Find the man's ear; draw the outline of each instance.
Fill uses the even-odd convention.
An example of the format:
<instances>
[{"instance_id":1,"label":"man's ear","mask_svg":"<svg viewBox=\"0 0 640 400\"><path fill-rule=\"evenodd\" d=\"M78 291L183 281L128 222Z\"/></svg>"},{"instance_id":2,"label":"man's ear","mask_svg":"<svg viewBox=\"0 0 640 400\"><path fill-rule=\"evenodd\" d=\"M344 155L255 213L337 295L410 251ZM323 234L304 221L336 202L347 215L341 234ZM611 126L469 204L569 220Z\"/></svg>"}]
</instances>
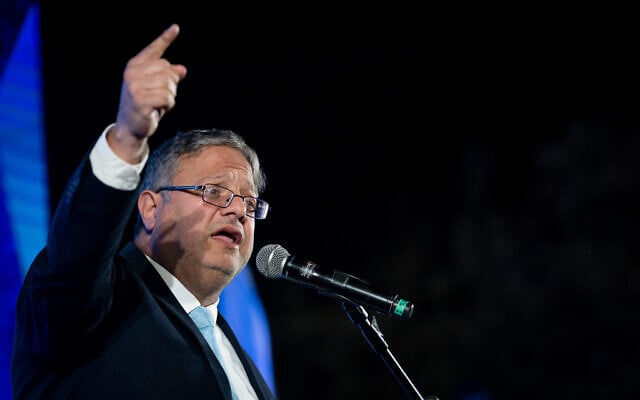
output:
<instances>
[{"instance_id":1,"label":"man's ear","mask_svg":"<svg viewBox=\"0 0 640 400\"><path fill-rule=\"evenodd\" d=\"M162 195L149 190L145 190L139 194L137 205L141 219L146 231L151 231L155 225L156 213L157 201L160 200L156 197Z\"/></svg>"}]
</instances>

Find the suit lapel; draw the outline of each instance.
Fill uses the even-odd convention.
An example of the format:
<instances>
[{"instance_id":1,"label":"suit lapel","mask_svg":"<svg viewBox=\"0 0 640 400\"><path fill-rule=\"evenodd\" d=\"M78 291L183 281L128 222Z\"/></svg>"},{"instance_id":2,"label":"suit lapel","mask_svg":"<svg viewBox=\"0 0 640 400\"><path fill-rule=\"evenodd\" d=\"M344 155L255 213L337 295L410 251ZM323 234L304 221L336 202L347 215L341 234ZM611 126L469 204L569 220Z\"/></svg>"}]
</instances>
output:
<instances>
[{"instance_id":1,"label":"suit lapel","mask_svg":"<svg viewBox=\"0 0 640 400\"><path fill-rule=\"evenodd\" d=\"M263 393L267 390L267 385L262 376L253 362L249 357L226 321L222 315L218 313L217 323L232 345L236 352L249 378L250 382L260 399L270 397Z\"/></svg>"},{"instance_id":2,"label":"suit lapel","mask_svg":"<svg viewBox=\"0 0 640 400\"><path fill-rule=\"evenodd\" d=\"M185 337L190 342L197 346L202 353L215 376L226 397L230 400L232 399L230 383L219 361L206 341L192 320L182 307L162 278L140 250L131 242L125 246L121 252L122 256L139 275L145 285L157 301L157 303L169 319L173 321L174 325Z\"/></svg>"}]
</instances>

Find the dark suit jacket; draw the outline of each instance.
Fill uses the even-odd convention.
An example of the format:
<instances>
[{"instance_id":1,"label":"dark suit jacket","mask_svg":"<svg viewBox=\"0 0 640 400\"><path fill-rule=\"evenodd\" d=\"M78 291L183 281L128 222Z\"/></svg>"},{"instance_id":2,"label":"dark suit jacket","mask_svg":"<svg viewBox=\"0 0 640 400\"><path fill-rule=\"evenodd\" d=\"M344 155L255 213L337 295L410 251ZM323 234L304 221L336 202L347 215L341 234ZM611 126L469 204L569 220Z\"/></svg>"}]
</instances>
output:
<instances>
[{"instance_id":1,"label":"dark suit jacket","mask_svg":"<svg viewBox=\"0 0 640 400\"><path fill-rule=\"evenodd\" d=\"M118 191L103 184L92 174L87 156L69 181L53 219L47 245L34 260L26 277L18 299L12 367L13 394L15 399L107 399L112 400L139 399L176 399L193 400L231 399L230 386L222 367L195 325L153 267L139 250L130 242L120 250L122 239L137 197L137 192ZM218 323L235 348L259 397L264 400L274 398L267 384L220 314Z\"/></svg>"}]
</instances>

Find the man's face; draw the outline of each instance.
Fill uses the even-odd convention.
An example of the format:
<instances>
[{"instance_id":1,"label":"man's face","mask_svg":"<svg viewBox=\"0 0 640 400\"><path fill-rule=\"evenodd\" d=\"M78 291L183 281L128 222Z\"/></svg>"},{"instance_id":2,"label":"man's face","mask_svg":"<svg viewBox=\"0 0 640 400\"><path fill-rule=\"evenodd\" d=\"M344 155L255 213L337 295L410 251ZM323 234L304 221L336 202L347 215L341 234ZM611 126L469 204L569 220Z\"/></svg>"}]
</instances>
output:
<instances>
[{"instance_id":1,"label":"man's face","mask_svg":"<svg viewBox=\"0 0 640 400\"><path fill-rule=\"evenodd\" d=\"M234 197L230 205L224 208L207 203L202 198L202 191L173 191L159 193L152 237L152 250L158 261L193 291L198 290L194 285L210 285L212 281L217 286L224 286L241 271L250 258L253 249L255 220L245 215L245 206L241 197ZM197 155L181 158L171 185L203 185L208 183L220 185L232 191L236 194L256 196L250 165L241 153L234 149L222 146L212 146Z\"/></svg>"}]
</instances>

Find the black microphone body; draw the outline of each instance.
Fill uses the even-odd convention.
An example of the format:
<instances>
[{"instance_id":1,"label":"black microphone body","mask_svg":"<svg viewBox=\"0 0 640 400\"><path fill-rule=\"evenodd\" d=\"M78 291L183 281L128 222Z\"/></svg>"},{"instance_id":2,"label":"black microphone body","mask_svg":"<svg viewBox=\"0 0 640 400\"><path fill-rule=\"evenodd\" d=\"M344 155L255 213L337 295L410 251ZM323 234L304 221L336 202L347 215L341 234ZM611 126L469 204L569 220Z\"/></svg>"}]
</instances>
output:
<instances>
[{"instance_id":1,"label":"black microphone body","mask_svg":"<svg viewBox=\"0 0 640 400\"><path fill-rule=\"evenodd\" d=\"M303 260L291 255L281 245L266 245L258 253L256 260L256 265L259 271L268 278L283 278L315 289L321 294L336 297L370 309L386 316L393 316L405 319L410 318L413 312L413 304L395 294L379 290L370 286L367 282L344 272L323 268L313 262Z\"/></svg>"}]
</instances>

